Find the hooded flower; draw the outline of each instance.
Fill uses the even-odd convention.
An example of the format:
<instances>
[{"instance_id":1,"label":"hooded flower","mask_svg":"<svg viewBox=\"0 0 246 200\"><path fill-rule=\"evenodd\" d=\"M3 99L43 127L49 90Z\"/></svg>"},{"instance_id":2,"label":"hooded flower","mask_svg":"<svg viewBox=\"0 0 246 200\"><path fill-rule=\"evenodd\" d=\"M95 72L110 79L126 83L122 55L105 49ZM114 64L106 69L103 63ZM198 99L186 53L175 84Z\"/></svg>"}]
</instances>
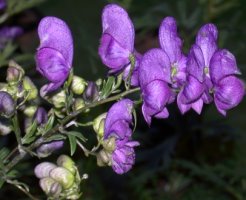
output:
<instances>
[{"instance_id":1,"label":"hooded flower","mask_svg":"<svg viewBox=\"0 0 246 200\"><path fill-rule=\"evenodd\" d=\"M40 45L37 51L36 58L37 69L43 76L47 78L50 82L49 84L43 86L41 90L41 96L45 96L49 92L53 91L59 88L64 82L68 76L72 66L73 52L73 41L72 36L70 30L65 22L55 17L46 17L41 20L38 29L38 33L40 40Z\"/></svg>"},{"instance_id":2,"label":"hooded flower","mask_svg":"<svg viewBox=\"0 0 246 200\"><path fill-rule=\"evenodd\" d=\"M216 27L212 24L205 24L199 31L196 38L196 43L192 47L189 54L187 64L187 71L188 75L187 82L183 89L180 92L178 96L178 105L182 113L188 111L191 107L199 114L200 114L204 103L211 103L213 99L211 95L213 94L217 109L225 116L227 110L239 104L243 97L244 93L244 83L234 76L240 74L240 72L237 66L235 58L230 52L224 49L218 50L217 44L218 32Z\"/></svg>"},{"instance_id":3,"label":"hooded flower","mask_svg":"<svg viewBox=\"0 0 246 200\"><path fill-rule=\"evenodd\" d=\"M117 173L121 174L125 173L131 169L135 161L135 156L134 147L139 145L139 143L131 140L132 131L130 127L132 120L132 116L133 102L128 99L124 99L114 104L110 109L107 114L105 122L104 135L104 140L110 139L110 138L114 137L115 139L114 149L112 153L112 159L111 161L113 170Z\"/></svg>"},{"instance_id":4,"label":"hooded flower","mask_svg":"<svg viewBox=\"0 0 246 200\"><path fill-rule=\"evenodd\" d=\"M187 64L187 81L185 85L178 95L177 103L181 113L186 113L191 107L199 114L202 112L203 103L211 103L212 99L209 92L212 88L212 83L210 79L210 74L209 74L211 62L210 61L213 55L217 49L217 44L218 32L216 27L212 24L207 24L200 28L196 37L196 43L192 47L189 53Z\"/></svg>"},{"instance_id":5,"label":"hooded flower","mask_svg":"<svg viewBox=\"0 0 246 200\"><path fill-rule=\"evenodd\" d=\"M4 49L4 48L7 43L8 42L13 40L17 37L21 35L23 33L23 29L21 27L15 26L10 27L6 26L0 29L0 50Z\"/></svg>"},{"instance_id":6,"label":"hooded flower","mask_svg":"<svg viewBox=\"0 0 246 200\"><path fill-rule=\"evenodd\" d=\"M226 111L232 108L237 106L241 101L242 100L245 93L245 84L239 79L234 75L240 74L240 72L237 66L235 58L230 52L224 49L221 50L217 51L213 56L211 60L211 65L210 74L211 80L213 84L213 90L215 104L218 110L222 115L226 115Z\"/></svg>"},{"instance_id":7,"label":"hooded flower","mask_svg":"<svg viewBox=\"0 0 246 200\"><path fill-rule=\"evenodd\" d=\"M159 49L153 49L144 54L140 67L139 80L143 98L144 104L143 102L142 111L146 121L150 126L151 120L152 115L157 118L167 118L169 114L166 108L166 104L172 100L172 92L168 84L170 81L170 63L169 59L167 55L163 50Z\"/></svg>"},{"instance_id":8,"label":"hooded flower","mask_svg":"<svg viewBox=\"0 0 246 200\"><path fill-rule=\"evenodd\" d=\"M41 107L39 107L36 112L34 116L34 120L36 120L38 125L44 124L48 121L48 117L47 113L45 109Z\"/></svg>"},{"instance_id":9,"label":"hooded flower","mask_svg":"<svg viewBox=\"0 0 246 200\"><path fill-rule=\"evenodd\" d=\"M141 57L134 49L134 42L135 36L134 27L130 18L125 10L119 6L115 4L110 4L105 7L102 14L102 24L103 32L99 48L99 54L103 62L106 66L110 68L112 73L119 72L127 68L129 73L130 65L130 57L134 57L135 61L134 71L132 76L133 76L134 81L132 81L132 84L137 85L138 83L137 75L139 60ZM127 75L126 77L129 75L126 71Z\"/></svg>"}]
</instances>

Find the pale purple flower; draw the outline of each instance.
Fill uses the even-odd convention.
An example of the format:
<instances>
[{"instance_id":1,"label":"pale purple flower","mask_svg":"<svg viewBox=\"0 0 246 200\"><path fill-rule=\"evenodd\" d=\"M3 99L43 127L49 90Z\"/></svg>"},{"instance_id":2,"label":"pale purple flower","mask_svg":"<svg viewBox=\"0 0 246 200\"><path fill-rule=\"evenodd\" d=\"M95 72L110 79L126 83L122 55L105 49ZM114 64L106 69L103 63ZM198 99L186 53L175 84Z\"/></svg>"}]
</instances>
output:
<instances>
[{"instance_id":1,"label":"pale purple flower","mask_svg":"<svg viewBox=\"0 0 246 200\"><path fill-rule=\"evenodd\" d=\"M15 26L10 27L6 26L0 29L0 50L2 50L5 46L7 43L8 42L13 40L17 37L21 35L23 33L23 29L21 27Z\"/></svg>"},{"instance_id":2,"label":"pale purple flower","mask_svg":"<svg viewBox=\"0 0 246 200\"><path fill-rule=\"evenodd\" d=\"M37 70L45 77L50 81L50 83L42 87L41 92L41 96L43 96L47 93L55 90L59 88L64 82L67 78L69 74L70 70L72 66L73 52L73 41L71 33L69 28L65 22L55 17L45 17L40 21L38 28L38 33L40 40L40 45L37 52L36 57Z\"/></svg>"},{"instance_id":3,"label":"pale purple flower","mask_svg":"<svg viewBox=\"0 0 246 200\"><path fill-rule=\"evenodd\" d=\"M0 91L0 115L8 116L12 116L10 115L14 114L15 110L15 104L14 100L9 93L2 91Z\"/></svg>"},{"instance_id":4,"label":"pale purple flower","mask_svg":"<svg viewBox=\"0 0 246 200\"><path fill-rule=\"evenodd\" d=\"M112 167L115 172L119 174L125 173L131 169L135 161L135 156L134 147L139 145L139 143L131 140L132 131L130 127L132 123L132 116L133 102L128 99L124 99L114 104L110 109L107 114L105 122L104 135L104 139L108 139L114 136L115 140L115 148L112 154Z\"/></svg>"},{"instance_id":5,"label":"pale purple flower","mask_svg":"<svg viewBox=\"0 0 246 200\"><path fill-rule=\"evenodd\" d=\"M109 72L114 73L119 72L130 66L130 56L135 57L135 62L134 71L136 71L138 67L139 61L140 56L138 56L134 48L135 33L133 24L126 11L121 7L115 4L109 4L103 9L102 16L102 26L103 32L100 43L99 50L99 54L103 63L112 70ZM133 73L133 79L135 79L132 84L137 85L138 83L137 78L137 72Z\"/></svg>"}]
</instances>

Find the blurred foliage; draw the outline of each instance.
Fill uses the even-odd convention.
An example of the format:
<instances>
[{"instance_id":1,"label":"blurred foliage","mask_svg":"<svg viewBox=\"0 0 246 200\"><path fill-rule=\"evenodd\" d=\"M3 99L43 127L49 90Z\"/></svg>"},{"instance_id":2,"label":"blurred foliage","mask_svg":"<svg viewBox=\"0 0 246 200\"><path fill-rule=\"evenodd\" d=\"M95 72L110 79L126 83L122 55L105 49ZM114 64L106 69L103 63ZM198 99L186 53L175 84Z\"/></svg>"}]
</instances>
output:
<instances>
[{"instance_id":1,"label":"blurred foliage","mask_svg":"<svg viewBox=\"0 0 246 200\"><path fill-rule=\"evenodd\" d=\"M233 199L240 200L246 199L246 132L246 101L244 100L238 107L228 113L225 119L216 111L214 106L207 106L200 117L192 112L182 116L175 106L170 106L171 117L166 120L154 120L150 128L146 125L140 113L142 109L138 109L138 125L134 136L141 144L137 151L137 161L132 171L125 175L121 176L114 174L110 168L97 168L95 158L85 159L82 153L76 152L73 157L77 160L78 166L82 173L89 173L89 181L82 185L84 193L83 199L90 200L104 200L112 199L123 200L127 199L156 200L162 199L169 200L229 200ZM118 3L127 9L136 29L136 49L142 53L153 47L158 47L158 27L164 17L173 16L177 19L179 30L184 42L184 52L188 52L190 46L194 41L196 32L204 23L211 22L216 24L219 30L219 46L228 49L236 56L238 65L242 72L242 78L246 79L246 42L246 2L242 0L148 0L82 0L48 0L34 10L38 17L35 28L42 15L53 15L64 19L69 25L72 31L75 45L74 70L76 74L82 75L85 79L94 80L107 75L107 70L101 63L97 52L101 31L101 9L108 3ZM25 180L26 184L33 184L32 193L41 198L40 190L37 185L37 180L33 178L33 166L40 161L35 160L31 165L27 162L21 164L18 169L25 177L19 175L21 180ZM0 197L10 193L14 188L7 186L0 192ZM83 121L96 115L102 110L95 110L92 115L83 117ZM92 135L90 129L84 129L83 134L87 136ZM25 52L30 53L34 51L31 44L31 48L25 48ZM10 197L21 199L20 195L11 193ZM33 44L38 45L36 34L33 38ZM69 143L64 151L69 152ZM50 159L56 158L58 154L54 154ZM13 51L10 47L5 50ZM9 52L5 52L7 58ZM101 108L106 111L107 107Z\"/></svg>"}]
</instances>

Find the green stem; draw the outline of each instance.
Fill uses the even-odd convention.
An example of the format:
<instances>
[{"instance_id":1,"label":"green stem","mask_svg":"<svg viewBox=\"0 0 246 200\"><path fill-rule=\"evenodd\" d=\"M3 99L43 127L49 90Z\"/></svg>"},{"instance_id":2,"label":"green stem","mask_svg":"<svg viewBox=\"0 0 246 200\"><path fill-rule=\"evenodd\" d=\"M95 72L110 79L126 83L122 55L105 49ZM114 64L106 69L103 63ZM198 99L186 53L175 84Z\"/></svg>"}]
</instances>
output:
<instances>
[{"instance_id":1,"label":"green stem","mask_svg":"<svg viewBox=\"0 0 246 200\"><path fill-rule=\"evenodd\" d=\"M121 98L130 94L136 92L140 90L140 88L134 88L121 93L121 94L116 95L102 100L93 102L78 110L73 112L69 115L64 118L61 122L48 131L42 136L33 143L27 147L25 148L29 150L27 151L31 151L34 149L38 147L48 138L55 134L63 127L68 123L75 118L80 114L86 110L103 104L121 99ZM7 173L27 155L27 153L26 151L21 153L19 151L17 155L16 154L13 158L5 167L5 172Z\"/></svg>"},{"instance_id":2,"label":"green stem","mask_svg":"<svg viewBox=\"0 0 246 200\"><path fill-rule=\"evenodd\" d=\"M18 144L20 147L22 145L21 138L21 133L18 119L17 112L16 112L12 120L13 124L13 128L15 133Z\"/></svg>"}]
</instances>

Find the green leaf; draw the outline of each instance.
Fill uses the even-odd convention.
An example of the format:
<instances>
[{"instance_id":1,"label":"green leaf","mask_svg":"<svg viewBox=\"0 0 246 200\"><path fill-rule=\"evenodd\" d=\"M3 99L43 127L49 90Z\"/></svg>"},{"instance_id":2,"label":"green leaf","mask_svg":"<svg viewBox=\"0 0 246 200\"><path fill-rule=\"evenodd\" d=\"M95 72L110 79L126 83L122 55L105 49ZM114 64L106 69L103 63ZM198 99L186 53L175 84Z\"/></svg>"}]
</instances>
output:
<instances>
[{"instance_id":1,"label":"green leaf","mask_svg":"<svg viewBox=\"0 0 246 200\"><path fill-rule=\"evenodd\" d=\"M45 142L49 142L59 140L65 140L66 138L67 137L61 134L57 134L55 135L54 135L46 139L45 138Z\"/></svg>"},{"instance_id":2,"label":"green leaf","mask_svg":"<svg viewBox=\"0 0 246 200\"><path fill-rule=\"evenodd\" d=\"M106 83L104 83L102 90L102 94L101 94L103 98L105 98L109 96L112 91L113 85L114 87L115 79L113 76L111 76L107 79Z\"/></svg>"},{"instance_id":3,"label":"green leaf","mask_svg":"<svg viewBox=\"0 0 246 200\"><path fill-rule=\"evenodd\" d=\"M77 147L76 138L74 135L68 135L69 142L70 146L70 151L71 157L75 152Z\"/></svg>"},{"instance_id":4,"label":"green leaf","mask_svg":"<svg viewBox=\"0 0 246 200\"><path fill-rule=\"evenodd\" d=\"M22 144L28 144L34 140L35 140L36 136L34 136L35 133L37 129L37 121L35 120L30 127L28 127L26 135L22 138Z\"/></svg>"},{"instance_id":5,"label":"green leaf","mask_svg":"<svg viewBox=\"0 0 246 200\"><path fill-rule=\"evenodd\" d=\"M87 140L88 139L84 137L82 133L74 131L69 131L71 132L66 132L66 134L74 136L81 140L81 141L86 142Z\"/></svg>"},{"instance_id":6,"label":"green leaf","mask_svg":"<svg viewBox=\"0 0 246 200\"><path fill-rule=\"evenodd\" d=\"M48 121L45 126L44 129L44 133L50 130L53 126L55 118L55 115L52 113L48 120Z\"/></svg>"}]
</instances>

